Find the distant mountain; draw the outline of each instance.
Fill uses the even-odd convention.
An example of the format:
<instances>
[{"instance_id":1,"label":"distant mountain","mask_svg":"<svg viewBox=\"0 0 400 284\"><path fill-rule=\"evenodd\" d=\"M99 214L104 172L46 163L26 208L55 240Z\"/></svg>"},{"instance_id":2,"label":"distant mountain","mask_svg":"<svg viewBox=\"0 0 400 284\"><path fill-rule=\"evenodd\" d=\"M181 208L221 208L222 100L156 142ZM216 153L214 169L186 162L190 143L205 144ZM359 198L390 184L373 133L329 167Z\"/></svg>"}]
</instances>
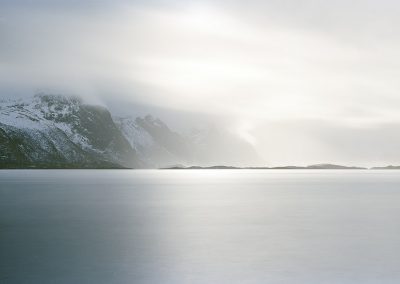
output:
<instances>
[{"instance_id":1,"label":"distant mountain","mask_svg":"<svg viewBox=\"0 0 400 284\"><path fill-rule=\"evenodd\" d=\"M379 170L381 169L386 170L396 170L400 169L400 166L396 166L390 165L389 166L379 167L374 167L370 169Z\"/></svg>"},{"instance_id":2,"label":"distant mountain","mask_svg":"<svg viewBox=\"0 0 400 284\"><path fill-rule=\"evenodd\" d=\"M318 164L316 165L312 165L304 167L298 166L292 166L270 167L244 167L222 166L211 166L207 167L195 166L186 167L182 166L177 166L166 168L169 169L267 169L271 170L286 169L294 170L303 169L366 169L368 168L358 167L351 167L338 165L330 164Z\"/></svg>"},{"instance_id":3,"label":"distant mountain","mask_svg":"<svg viewBox=\"0 0 400 284\"><path fill-rule=\"evenodd\" d=\"M331 164L314 164L316 165L311 165L303 167L301 166L287 166L273 167L270 169L368 169L363 167L346 166Z\"/></svg>"},{"instance_id":4,"label":"distant mountain","mask_svg":"<svg viewBox=\"0 0 400 284\"><path fill-rule=\"evenodd\" d=\"M166 124L150 115L148 115L143 118L139 117L135 118L129 117L114 117L114 121L124 136L135 150L140 158L151 167L159 168L164 167L173 167L173 165L196 165L205 167L223 163L235 166L244 165L260 164L261 160L251 145L230 133L214 127L206 127L201 130L194 130L188 135L183 135L171 130Z\"/></svg>"},{"instance_id":5,"label":"distant mountain","mask_svg":"<svg viewBox=\"0 0 400 284\"><path fill-rule=\"evenodd\" d=\"M361 167L350 166L346 166L331 164L315 164L317 165L312 165L305 167L308 169L365 169L367 168Z\"/></svg>"},{"instance_id":6,"label":"distant mountain","mask_svg":"<svg viewBox=\"0 0 400 284\"><path fill-rule=\"evenodd\" d=\"M85 104L78 98L57 95L39 94L29 99L19 100L0 100L0 168L159 168L178 164L187 166L194 165L207 166L216 164L245 165L253 165L260 160L251 145L229 133L213 128L207 128L190 135L182 135L172 130L161 120L148 115L143 118L139 117L115 117L104 107Z\"/></svg>"}]
</instances>

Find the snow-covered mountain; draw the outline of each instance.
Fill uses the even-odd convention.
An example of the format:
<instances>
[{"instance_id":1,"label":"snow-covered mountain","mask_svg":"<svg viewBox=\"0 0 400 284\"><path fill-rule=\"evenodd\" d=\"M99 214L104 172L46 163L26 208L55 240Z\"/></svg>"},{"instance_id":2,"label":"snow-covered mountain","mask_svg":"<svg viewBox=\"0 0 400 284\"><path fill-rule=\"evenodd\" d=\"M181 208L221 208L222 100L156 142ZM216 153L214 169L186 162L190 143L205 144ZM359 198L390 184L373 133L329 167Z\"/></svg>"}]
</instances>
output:
<instances>
[{"instance_id":1,"label":"snow-covered mountain","mask_svg":"<svg viewBox=\"0 0 400 284\"><path fill-rule=\"evenodd\" d=\"M35 96L31 99L0 101L0 167L57 167L87 168L98 167L138 167L143 165L135 152L115 125L108 110L102 107L83 104L80 99L62 96L41 94Z\"/></svg>"},{"instance_id":2,"label":"snow-covered mountain","mask_svg":"<svg viewBox=\"0 0 400 284\"><path fill-rule=\"evenodd\" d=\"M193 145L187 140L177 133L170 130L161 120L153 118L150 114L143 118L139 117L136 118L128 117L121 118L115 117L114 120L122 133L136 151L141 160L145 162L148 166L156 168L179 164L183 164L186 165L194 163L193 154Z\"/></svg>"},{"instance_id":3,"label":"snow-covered mountain","mask_svg":"<svg viewBox=\"0 0 400 284\"><path fill-rule=\"evenodd\" d=\"M114 120L125 137L136 151L139 157L151 167L163 167L177 165L186 165L209 166L218 165L251 166L262 164L261 160L252 146L230 132L214 126L209 126L199 129L195 129L185 136L173 131L164 123L160 120L148 115L143 118L139 117L135 119L129 117L121 118L114 118Z\"/></svg>"},{"instance_id":4,"label":"snow-covered mountain","mask_svg":"<svg viewBox=\"0 0 400 284\"><path fill-rule=\"evenodd\" d=\"M0 168L24 168L28 167L45 168L103 168L114 167L153 168L166 167L174 165L197 165L201 166L220 165L253 165L258 158L256 153L250 145L228 133L214 128L207 128L190 135L182 135L172 130L160 120L149 115L142 117L113 117L109 111L103 107L85 104L78 98L55 95L39 94L30 99L18 100L6 100L0 101Z\"/></svg>"}]
</instances>

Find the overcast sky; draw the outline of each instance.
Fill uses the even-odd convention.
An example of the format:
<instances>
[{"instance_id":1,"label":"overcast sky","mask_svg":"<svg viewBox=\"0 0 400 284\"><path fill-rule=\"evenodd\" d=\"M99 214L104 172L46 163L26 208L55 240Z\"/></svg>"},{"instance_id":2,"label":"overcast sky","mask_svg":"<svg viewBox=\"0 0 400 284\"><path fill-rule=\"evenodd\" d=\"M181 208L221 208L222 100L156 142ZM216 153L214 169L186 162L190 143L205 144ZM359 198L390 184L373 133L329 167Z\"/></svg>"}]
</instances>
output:
<instances>
[{"instance_id":1,"label":"overcast sky","mask_svg":"<svg viewBox=\"0 0 400 284\"><path fill-rule=\"evenodd\" d=\"M268 165L301 164L328 162L371 165L400 164L400 46L400 2L384 0L326 1L309 0L243 1L163 1L151 0L144 1L0 0L0 97L31 95L38 90L84 96L89 100L108 105L126 112L129 108L136 113L153 111L167 119L189 117L202 117L209 120L218 119L230 130L254 145Z\"/></svg>"}]
</instances>

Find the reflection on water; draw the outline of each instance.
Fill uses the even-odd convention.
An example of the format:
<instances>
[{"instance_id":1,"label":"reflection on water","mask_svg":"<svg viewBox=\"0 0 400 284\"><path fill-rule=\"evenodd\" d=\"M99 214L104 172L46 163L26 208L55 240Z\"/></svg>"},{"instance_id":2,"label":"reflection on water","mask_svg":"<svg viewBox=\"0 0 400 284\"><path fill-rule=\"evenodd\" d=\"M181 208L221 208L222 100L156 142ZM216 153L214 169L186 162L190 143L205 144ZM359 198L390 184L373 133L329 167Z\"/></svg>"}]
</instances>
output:
<instances>
[{"instance_id":1,"label":"reflection on water","mask_svg":"<svg viewBox=\"0 0 400 284\"><path fill-rule=\"evenodd\" d=\"M208 170L160 170L36 171L0 171L0 283L98 283L147 283L156 284L207 283L400 283L400 221L400 171L328 171Z\"/></svg>"}]
</instances>

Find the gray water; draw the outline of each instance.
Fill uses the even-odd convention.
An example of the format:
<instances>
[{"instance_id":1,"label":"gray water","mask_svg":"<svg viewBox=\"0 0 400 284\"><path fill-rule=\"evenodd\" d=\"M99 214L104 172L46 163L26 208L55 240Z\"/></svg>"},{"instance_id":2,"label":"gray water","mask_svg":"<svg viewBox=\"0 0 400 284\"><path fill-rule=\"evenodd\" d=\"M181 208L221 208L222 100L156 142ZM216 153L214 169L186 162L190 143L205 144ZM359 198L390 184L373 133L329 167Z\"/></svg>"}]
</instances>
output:
<instances>
[{"instance_id":1,"label":"gray water","mask_svg":"<svg viewBox=\"0 0 400 284\"><path fill-rule=\"evenodd\" d=\"M400 171L348 171L312 170L284 171L274 170L97 170L34 171L0 171L0 283L36 283L40 284L69 283L73 284L132 283L170 284L279 283L396 283L400 283Z\"/></svg>"}]
</instances>

